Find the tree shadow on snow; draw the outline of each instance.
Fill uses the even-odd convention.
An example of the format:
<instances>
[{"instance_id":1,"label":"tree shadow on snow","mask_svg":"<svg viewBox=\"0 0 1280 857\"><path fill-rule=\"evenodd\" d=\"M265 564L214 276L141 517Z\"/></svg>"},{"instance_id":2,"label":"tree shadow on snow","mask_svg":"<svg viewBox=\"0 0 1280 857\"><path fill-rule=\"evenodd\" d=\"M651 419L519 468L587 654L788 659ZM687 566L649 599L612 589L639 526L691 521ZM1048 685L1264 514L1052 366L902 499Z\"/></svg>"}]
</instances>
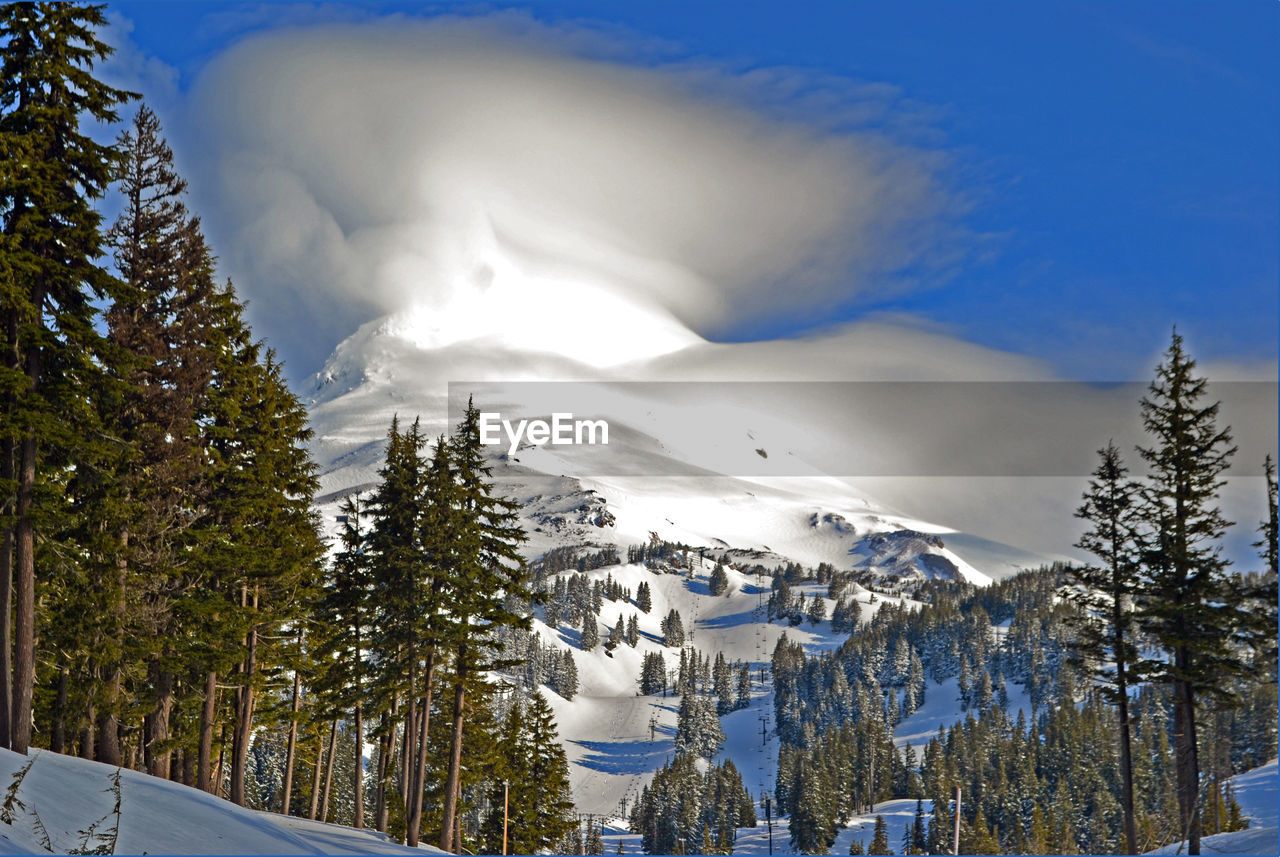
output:
<instances>
[{"instance_id":1,"label":"tree shadow on snow","mask_svg":"<svg viewBox=\"0 0 1280 857\"><path fill-rule=\"evenodd\" d=\"M674 755L674 740L666 736L674 734L674 728L658 726L657 732L663 737L656 741L640 740L611 742L603 741L572 741L590 752L577 762L588 769L610 774L638 774L650 772L659 768Z\"/></svg>"}]
</instances>

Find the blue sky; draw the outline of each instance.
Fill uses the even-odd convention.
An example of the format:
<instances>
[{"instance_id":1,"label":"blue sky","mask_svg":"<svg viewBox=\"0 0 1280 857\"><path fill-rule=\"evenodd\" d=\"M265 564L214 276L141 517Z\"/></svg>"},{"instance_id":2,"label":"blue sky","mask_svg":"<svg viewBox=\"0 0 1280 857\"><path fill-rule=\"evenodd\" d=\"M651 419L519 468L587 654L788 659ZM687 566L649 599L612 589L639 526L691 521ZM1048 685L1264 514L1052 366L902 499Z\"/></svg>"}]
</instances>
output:
<instances>
[{"instance_id":1,"label":"blue sky","mask_svg":"<svg viewBox=\"0 0 1280 857\"><path fill-rule=\"evenodd\" d=\"M1276 360L1280 306L1280 5L1268 2L1103 3L1010 2L796 3L542 3L534 6L386 4L341 5L121 2L107 8L132 23L131 50L175 68L179 100L209 62L247 34L337 19L370 19L385 14L475 14L517 7L550 26L585 26L632 47L623 61L636 64L711 63L737 75L759 68L781 67L896 87L893 111L927 117L917 142L947 154L947 181L968 200L962 223L973 239L962 259L929 273L915 289L833 298L816 310L751 319L714 332L718 339L771 339L870 314L909 314L971 342L1044 359L1065 376L1149 378L1151 363L1176 323L1203 360L1253 364ZM176 147L185 132L169 119ZM882 121L894 127L902 118L892 113Z\"/></svg>"}]
</instances>

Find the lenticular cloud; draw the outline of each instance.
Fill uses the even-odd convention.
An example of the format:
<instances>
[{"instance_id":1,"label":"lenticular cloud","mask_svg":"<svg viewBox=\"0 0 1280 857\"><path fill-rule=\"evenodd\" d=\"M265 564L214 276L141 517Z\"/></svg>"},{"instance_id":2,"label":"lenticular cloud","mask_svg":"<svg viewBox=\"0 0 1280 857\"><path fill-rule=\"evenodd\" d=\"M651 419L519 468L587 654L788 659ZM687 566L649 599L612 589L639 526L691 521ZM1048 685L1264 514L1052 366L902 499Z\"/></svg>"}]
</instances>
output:
<instances>
[{"instance_id":1,"label":"lenticular cloud","mask_svg":"<svg viewBox=\"0 0 1280 857\"><path fill-rule=\"evenodd\" d=\"M559 338L629 314L633 335L611 339L618 352L600 359L606 363L666 352L765 318L817 319L830 307L901 280L942 253L958 203L939 181L940 156L842 120L868 102L883 116L892 91L851 87L817 114L792 96L802 85L795 74L737 73L698 64L669 65L623 61L599 38L542 27L522 17L500 17L313 27L252 38L213 62L192 95L191 110L203 142L194 184L216 199L210 219L225 265L251 300L252 315L301 369L313 368L338 340L372 317L410 311L427 320L415 332L424 347L519 337Z\"/></svg>"}]
</instances>

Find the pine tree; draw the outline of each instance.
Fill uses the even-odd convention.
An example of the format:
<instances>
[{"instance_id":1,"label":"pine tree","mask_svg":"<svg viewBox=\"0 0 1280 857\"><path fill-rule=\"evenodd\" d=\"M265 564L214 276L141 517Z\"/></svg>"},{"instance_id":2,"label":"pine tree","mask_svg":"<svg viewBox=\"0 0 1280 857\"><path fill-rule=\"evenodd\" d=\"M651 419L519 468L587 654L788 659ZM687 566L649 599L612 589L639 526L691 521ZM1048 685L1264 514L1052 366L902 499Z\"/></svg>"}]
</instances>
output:
<instances>
[{"instance_id":1,"label":"pine tree","mask_svg":"<svg viewBox=\"0 0 1280 857\"><path fill-rule=\"evenodd\" d=\"M620 613L618 619L611 628L606 643L606 648L611 651L623 642L625 630L625 621Z\"/></svg>"},{"instance_id":2,"label":"pine tree","mask_svg":"<svg viewBox=\"0 0 1280 857\"><path fill-rule=\"evenodd\" d=\"M725 594L728 589L728 576L723 564L717 562L709 579L709 586L710 594L714 596L719 596Z\"/></svg>"},{"instance_id":3,"label":"pine tree","mask_svg":"<svg viewBox=\"0 0 1280 857\"><path fill-rule=\"evenodd\" d=\"M677 718L675 745L677 753L684 753L709 759L717 753L723 745L725 736L716 713L714 702L709 698L690 693L682 696Z\"/></svg>"},{"instance_id":4,"label":"pine tree","mask_svg":"<svg viewBox=\"0 0 1280 857\"><path fill-rule=\"evenodd\" d=\"M600 644L596 615L589 611L583 613L583 625L580 638L582 650L589 652L592 651Z\"/></svg>"},{"instance_id":5,"label":"pine tree","mask_svg":"<svg viewBox=\"0 0 1280 857\"><path fill-rule=\"evenodd\" d=\"M639 680L639 691L641 695L655 695L660 693L665 695L667 683L665 661L660 652L646 652L643 657L641 674Z\"/></svg>"},{"instance_id":6,"label":"pine tree","mask_svg":"<svg viewBox=\"0 0 1280 857\"><path fill-rule=\"evenodd\" d=\"M825 602L820 596L815 595L810 601L805 613L806 616L811 625L815 625L825 620L827 615Z\"/></svg>"},{"instance_id":7,"label":"pine tree","mask_svg":"<svg viewBox=\"0 0 1280 857\"><path fill-rule=\"evenodd\" d=\"M566 757L559 740L551 707L540 693L534 692L525 705L513 705L501 730L499 744L499 762L495 771L489 797L490 812L482 833L486 844L486 853L499 853L502 841L503 781L507 783L506 802L508 806L508 854L533 854L552 850L575 825Z\"/></svg>"},{"instance_id":8,"label":"pine tree","mask_svg":"<svg viewBox=\"0 0 1280 857\"><path fill-rule=\"evenodd\" d=\"M661 626L663 637L663 645L669 647L680 648L684 646L685 640L685 633L682 620L678 612L673 608L663 620Z\"/></svg>"},{"instance_id":9,"label":"pine tree","mask_svg":"<svg viewBox=\"0 0 1280 857\"><path fill-rule=\"evenodd\" d=\"M567 700L572 700L579 688L579 678L573 651L566 649L561 653L561 663L558 680L553 688L561 697Z\"/></svg>"},{"instance_id":10,"label":"pine tree","mask_svg":"<svg viewBox=\"0 0 1280 857\"><path fill-rule=\"evenodd\" d=\"M470 400L451 442L451 455L457 474L459 504L468 524L453 542L453 573L462 583L451 608L460 619L461 632L453 642L455 680L452 713L452 737L445 790L440 847L451 851L460 779L462 741L465 712L465 678L470 671L484 671L504 666L494 655L497 643L493 632L506 627L529 628L530 616L512 611L511 605L516 602L530 603L534 595L526 588L519 547L527 538L518 522L515 503L496 494L491 483L492 472L484 457L479 430L479 411Z\"/></svg>"},{"instance_id":11,"label":"pine tree","mask_svg":"<svg viewBox=\"0 0 1280 857\"><path fill-rule=\"evenodd\" d=\"M888 838L887 825L882 815L876 815L873 837L867 849L867 855L889 855L893 853L889 845Z\"/></svg>"},{"instance_id":12,"label":"pine tree","mask_svg":"<svg viewBox=\"0 0 1280 857\"><path fill-rule=\"evenodd\" d=\"M1173 686L1180 828L1187 838L1189 854L1199 854L1200 828L1198 806L1200 768L1196 732L1196 699L1207 696L1224 700L1229 679L1241 673L1242 665L1237 648L1240 630L1248 626L1238 593L1232 592L1219 542L1228 524L1215 503L1223 484L1221 477L1234 451L1229 429L1217 429L1218 403L1204 405L1207 381L1194 375L1195 362L1183 351L1182 338L1176 334L1141 405L1144 426L1156 443L1138 450L1151 469L1147 516L1155 532L1146 557L1140 620L1143 630L1153 636L1169 655L1169 661L1151 660L1144 664L1147 673Z\"/></svg>"},{"instance_id":13,"label":"pine tree","mask_svg":"<svg viewBox=\"0 0 1280 857\"><path fill-rule=\"evenodd\" d=\"M1083 609L1075 625L1078 636L1076 662L1091 669L1100 689L1117 710L1125 836L1128 853L1138 853L1134 800L1129 705L1129 689L1132 666L1138 661L1132 605L1139 588L1140 559L1143 547L1141 531L1141 485L1129 479L1118 449L1111 443L1099 452L1100 460L1076 516L1093 525L1076 544L1101 559L1102 565L1070 566L1067 573L1075 586L1067 590L1068 596Z\"/></svg>"},{"instance_id":14,"label":"pine tree","mask_svg":"<svg viewBox=\"0 0 1280 857\"><path fill-rule=\"evenodd\" d=\"M334 556L316 608L316 617L324 630L317 652L317 659L326 665L316 683L315 691L326 698L331 708L344 707L351 711L354 732L358 736L356 772L353 783L353 826L363 827L363 752L365 675L367 671L364 651L371 634L373 581L365 546L365 534L360 524L364 510L357 492L346 497L340 506L340 549Z\"/></svg>"},{"instance_id":15,"label":"pine tree","mask_svg":"<svg viewBox=\"0 0 1280 857\"><path fill-rule=\"evenodd\" d=\"M649 613L652 608L652 599L650 587L648 581L641 581L637 589L635 602L637 607L644 613Z\"/></svg>"},{"instance_id":16,"label":"pine tree","mask_svg":"<svg viewBox=\"0 0 1280 857\"><path fill-rule=\"evenodd\" d=\"M101 349L91 300L108 295L114 283L97 261L102 254L101 216L90 203L104 194L119 163L118 153L81 132L80 121L117 122L116 106L133 96L95 80L91 69L113 51L94 34L106 22L103 7L41 2L5 4L0 10L0 136L7 154L20 155L27 168L0 171L0 231L3 235L4 277L0 279L0 309L6 318L4 408L0 416L0 481L4 488L5 552L0 567L0 601L5 607L2 631L8 633L8 595L15 595L11 692L8 720L1 729L13 751L26 753L30 743L36 660L36 526L42 512L36 491L41 446L70 450L89 439L76 436L76 421L67 416L82 413L86 387L99 373L90 358Z\"/></svg>"},{"instance_id":17,"label":"pine tree","mask_svg":"<svg viewBox=\"0 0 1280 857\"><path fill-rule=\"evenodd\" d=\"M638 620L636 614L633 613L628 619L625 634L625 641L630 647L634 648L638 645L639 637Z\"/></svg>"}]
</instances>

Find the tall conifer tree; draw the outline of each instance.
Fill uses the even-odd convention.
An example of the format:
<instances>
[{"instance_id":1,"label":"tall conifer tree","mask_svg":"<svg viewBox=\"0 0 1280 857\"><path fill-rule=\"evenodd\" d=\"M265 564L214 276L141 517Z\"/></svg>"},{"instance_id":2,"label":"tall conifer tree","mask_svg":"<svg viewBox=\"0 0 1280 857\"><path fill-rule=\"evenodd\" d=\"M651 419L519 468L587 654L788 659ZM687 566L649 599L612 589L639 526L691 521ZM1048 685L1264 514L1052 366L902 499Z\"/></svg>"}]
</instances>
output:
<instances>
[{"instance_id":1,"label":"tall conifer tree","mask_svg":"<svg viewBox=\"0 0 1280 857\"><path fill-rule=\"evenodd\" d=\"M1182 337L1176 333L1141 406L1144 426L1155 443L1138 450L1152 471L1147 494L1147 516L1155 535L1145 558L1145 579L1140 618L1143 629L1154 637L1168 655L1166 660L1150 660L1144 665L1148 673L1172 686L1180 827L1190 854L1200 854L1199 757L1197 730L1197 704L1209 698L1225 699L1229 680L1243 670L1239 650L1242 630L1250 625L1241 598L1225 572L1229 563L1222 555L1220 540L1229 525L1217 505L1225 471L1234 452L1230 430L1217 427L1219 403L1206 404L1207 380L1194 374L1195 362L1184 350Z\"/></svg>"},{"instance_id":2,"label":"tall conifer tree","mask_svg":"<svg viewBox=\"0 0 1280 857\"><path fill-rule=\"evenodd\" d=\"M93 66L113 52L94 32L106 23L103 7L41 2L0 5L0 135L7 150L22 153L28 168L4 172L0 193L0 216L7 259L0 297L5 329L0 475L11 503L5 511L6 544L13 548L0 562L0 603L9 594L9 574L14 574L15 628L11 702L6 732L12 749L25 753L30 743L35 670L36 574L37 479L41 446L75 447L74 423L65 418L85 400L82 385L96 373L88 358L99 348L92 300L109 294L114 281L98 262L104 250L100 215L91 204L106 191L119 161L114 148L96 142L79 127L82 118L109 124L118 120L115 108L132 95L104 84L93 77Z\"/></svg>"}]
</instances>

